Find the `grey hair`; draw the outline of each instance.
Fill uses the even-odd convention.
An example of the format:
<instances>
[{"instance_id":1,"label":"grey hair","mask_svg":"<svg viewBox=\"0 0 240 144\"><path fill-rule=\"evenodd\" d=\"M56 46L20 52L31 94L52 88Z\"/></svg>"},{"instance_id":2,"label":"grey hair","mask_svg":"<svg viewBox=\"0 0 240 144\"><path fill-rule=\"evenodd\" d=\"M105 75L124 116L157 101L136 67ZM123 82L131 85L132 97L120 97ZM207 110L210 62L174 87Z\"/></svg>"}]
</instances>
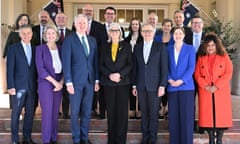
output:
<instances>
[{"instance_id":1,"label":"grey hair","mask_svg":"<svg viewBox=\"0 0 240 144\"><path fill-rule=\"evenodd\" d=\"M88 17L84 14L79 14L75 16L74 19L74 23L76 24L77 19L80 18L85 18L88 23Z\"/></svg>"},{"instance_id":2,"label":"grey hair","mask_svg":"<svg viewBox=\"0 0 240 144\"><path fill-rule=\"evenodd\" d=\"M144 23L143 25L142 23L142 29L146 26L151 26L152 28L153 29L154 29L153 25L152 25L148 23Z\"/></svg>"},{"instance_id":3,"label":"grey hair","mask_svg":"<svg viewBox=\"0 0 240 144\"><path fill-rule=\"evenodd\" d=\"M122 37L123 33L121 27L119 23L111 23L109 29L109 31L110 31L113 27L117 27L119 29L120 33L119 37L119 41L122 41L124 39ZM106 41L111 42L111 37L109 36L109 32L108 33L108 40Z\"/></svg>"}]
</instances>

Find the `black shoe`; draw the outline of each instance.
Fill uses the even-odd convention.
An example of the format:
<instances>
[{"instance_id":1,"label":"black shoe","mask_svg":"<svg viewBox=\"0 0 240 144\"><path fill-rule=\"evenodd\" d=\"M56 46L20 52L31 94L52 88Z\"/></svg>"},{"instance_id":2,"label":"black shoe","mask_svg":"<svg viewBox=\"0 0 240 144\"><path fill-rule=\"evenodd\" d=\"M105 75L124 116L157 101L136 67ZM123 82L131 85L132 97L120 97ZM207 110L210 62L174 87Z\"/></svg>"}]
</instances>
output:
<instances>
[{"instance_id":1,"label":"black shoe","mask_svg":"<svg viewBox=\"0 0 240 144\"><path fill-rule=\"evenodd\" d=\"M24 144L38 144L36 143L33 141L32 140L32 139L28 140L24 140L23 143Z\"/></svg>"},{"instance_id":2,"label":"black shoe","mask_svg":"<svg viewBox=\"0 0 240 144\"><path fill-rule=\"evenodd\" d=\"M81 144L92 144L90 140L85 141L81 140L80 143Z\"/></svg>"},{"instance_id":3,"label":"black shoe","mask_svg":"<svg viewBox=\"0 0 240 144\"><path fill-rule=\"evenodd\" d=\"M49 144L57 144L57 142L55 141L51 141L51 143Z\"/></svg>"},{"instance_id":4,"label":"black shoe","mask_svg":"<svg viewBox=\"0 0 240 144\"><path fill-rule=\"evenodd\" d=\"M63 115L63 119L70 119L70 116L68 115Z\"/></svg>"},{"instance_id":5,"label":"black shoe","mask_svg":"<svg viewBox=\"0 0 240 144\"><path fill-rule=\"evenodd\" d=\"M101 120L105 119L105 116L101 115L99 115L98 119Z\"/></svg>"}]
</instances>

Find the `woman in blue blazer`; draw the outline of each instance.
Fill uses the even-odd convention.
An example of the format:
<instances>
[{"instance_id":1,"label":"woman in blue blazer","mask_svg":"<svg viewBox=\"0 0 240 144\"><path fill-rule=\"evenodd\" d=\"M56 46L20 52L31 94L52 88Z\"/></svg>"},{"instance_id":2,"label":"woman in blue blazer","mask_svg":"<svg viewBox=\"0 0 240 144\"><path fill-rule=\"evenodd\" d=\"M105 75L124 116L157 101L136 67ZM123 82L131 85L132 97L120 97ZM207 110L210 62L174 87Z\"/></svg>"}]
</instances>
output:
<instances>
[{"instance_id":1,"label":"woman in blue blazer","mask_svg":"<svg viewBox=\"0 0 240 144\"><path fill-rule=\"evenodd\" d=\"M170 45L168 48L169 61L168 88L168 93L169 107L168 111L169 117L170 144L193 144L193 134L194 112L194 89L193 74L195 67L195 50L193 46L187 44L183 41L185 36L184 29L180 27L176 27L173 32L174 41L175 41L174 45Z\"/></svg>"},{"instance_id":2,"label":"woman in blue blazer","mask_svg":"<svg viewBox=\"0 0 240 144\"><path fill-rule=\"evenodd\" d=\"M44 40L48 43L41 45L39 45L36 49L36 64L38 75L38 91L41 109L42 109L42 142L45 144L52 143L56 143L57 139L58 118L58 114L62 96L63 79L62 70L62 64L61 60L60 47L56 45L56 43L59 38L58 32L55 26L47 26L44 33Z\"/></svg>"}]
</instances>

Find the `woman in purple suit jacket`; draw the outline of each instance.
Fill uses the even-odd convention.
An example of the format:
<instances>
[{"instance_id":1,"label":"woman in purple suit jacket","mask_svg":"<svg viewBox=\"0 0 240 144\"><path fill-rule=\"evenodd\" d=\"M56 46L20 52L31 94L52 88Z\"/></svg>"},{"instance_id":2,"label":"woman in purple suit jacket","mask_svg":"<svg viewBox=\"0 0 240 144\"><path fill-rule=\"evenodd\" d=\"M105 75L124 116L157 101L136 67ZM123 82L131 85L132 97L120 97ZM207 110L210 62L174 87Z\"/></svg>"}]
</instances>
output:
<instances>
[{"instance_id":1,"label":"woman in purple suit jacket","mask_svg":"<svg viewBox=\"0 0 240 144\"><path fill-rule=\"evenodd\" d=\"M61 101L62 93L63 82L62 67L61 57L60 51L60 47L56 45L56 42L59 38L58 32L56 28L53 26L47 26L44 33L44 40L48 43L38 46L36 49L36 63L38 75L38 91L42 113L42 143L46 144L51 143L56 143L57 139L58 118L58 114Z\"/></svg>"}]
</instances>

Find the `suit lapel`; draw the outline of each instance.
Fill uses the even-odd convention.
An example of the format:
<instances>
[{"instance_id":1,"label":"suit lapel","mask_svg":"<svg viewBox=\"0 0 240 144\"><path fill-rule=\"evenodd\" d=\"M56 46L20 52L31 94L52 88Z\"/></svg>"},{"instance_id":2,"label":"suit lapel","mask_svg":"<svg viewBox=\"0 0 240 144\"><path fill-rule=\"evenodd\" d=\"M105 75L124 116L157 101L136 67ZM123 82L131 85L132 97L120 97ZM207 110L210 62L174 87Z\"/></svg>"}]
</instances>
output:
<instances>
[{"instance_id":1,"label":"suit lapel","mask_svg":"<svg viewBox=\"0 0 240 144\"><path fill-rule=\"evenodd\" d=\"M151 59L153 54L154 54L155 50L155 42L153 40L151 47L150 53L148 58L147 65L149 63Z\"/></svg>"},{"instance_id":2,"label":"suit lapel","mask_svg":"<svg viewBox=\"0 0 240 144\"><path fill-rule=\"evenodd\" d=\"M19 48L19 54L23 55L21 56L24 57L26 65L27 64L28 65L27 57L25 53L24 48L22 44L23 43L20 43Z\"/></svg>"},{"instance_id":3,"label":"suit lapel","mask_svg":"<svg viewBox=\"0 0 240 144\"><path fill-rule=\"evenodd\" d=\"M74 41L76 42L76 46L79 46L80 48L81 53L86 56L85 52L80 39L76 33L74 33L75 39Z\"/></svg>"}]
</instances>

